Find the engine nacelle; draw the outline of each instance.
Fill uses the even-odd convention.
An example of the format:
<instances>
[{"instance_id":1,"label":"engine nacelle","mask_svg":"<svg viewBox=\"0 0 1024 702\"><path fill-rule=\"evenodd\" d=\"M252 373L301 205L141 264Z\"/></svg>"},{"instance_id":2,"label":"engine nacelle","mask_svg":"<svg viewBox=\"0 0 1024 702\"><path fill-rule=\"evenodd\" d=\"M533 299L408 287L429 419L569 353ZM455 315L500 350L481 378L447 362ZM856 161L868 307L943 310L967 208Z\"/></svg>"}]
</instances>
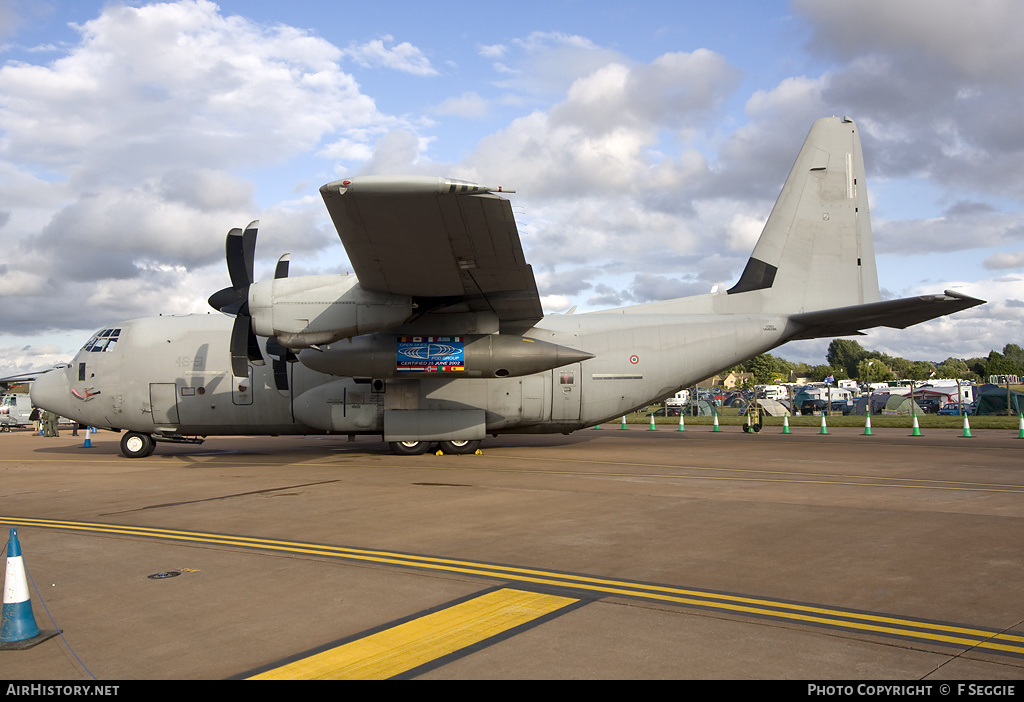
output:
<instances>
[{"instance_id":1,"label":"engine nacelle","mask_svg":"<svg viewBox=\"0 0 1024 702\"><path fill-rule=\"evenodd\" d=\"M335 342L318 350L303 350L298 357L300 362L313 370L331 375L364 378L410 378L434 374L452 377L517 377L536 373L592 358L593 354L539 340L496 334L464 336L399 336L384 334L374 334Z\"/></svg>"},{"instance_id":2,"label":"engine nacelle","mask_svg":"<svg viewBox=\"0 0 1024 702\"><path fill-rule=\"evenodd\" d=\"M352 275L322 275L280 279L250 284L248 303L254 333L266 337L275 336L283 346L295 349L330 343L342 339L368 334L397 326L406 321L412 313L412 301L410 297L367 291L358 284L358 279Z\"/></svg>"}]
</instances>

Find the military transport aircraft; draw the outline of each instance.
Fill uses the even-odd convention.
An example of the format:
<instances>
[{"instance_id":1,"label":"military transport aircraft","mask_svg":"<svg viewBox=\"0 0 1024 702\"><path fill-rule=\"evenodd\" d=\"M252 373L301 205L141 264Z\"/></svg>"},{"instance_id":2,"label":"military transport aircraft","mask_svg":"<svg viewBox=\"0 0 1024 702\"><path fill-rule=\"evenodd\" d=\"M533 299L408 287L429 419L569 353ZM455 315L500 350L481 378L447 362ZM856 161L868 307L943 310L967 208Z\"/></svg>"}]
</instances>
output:
<instances>
[{"instance_id":1,"label":"military transport aircraft","mask_svg":"<svg viewBox=\"0 0 1024 702\"><path fill-rule=\"evenodd\" d=\"M93 426L125 431L120 447L125 457L147 457L157 442L198 442L210 435L380 434L397 454L419 454L436 442L444 453L472 453L487 434L571 432L616 418L790 340L852 335L874 326L904 327L984 303L955 292L880 302L860 140L853 120L831 117L815 122L738 283L725 291L592 313L543 316L532 269L525 261L509 201L500 195L502 189L442 178L365 176L331 182L320 190L356 274L288 277L288 255L281 256L273 281L252 280L257 224L227 234L226 253L231 285L209 297L211 306L227 314L164 316L123 322L98 331L67 367L44 374L30 391L36 405Z\"/></svg>"}]
</instances>

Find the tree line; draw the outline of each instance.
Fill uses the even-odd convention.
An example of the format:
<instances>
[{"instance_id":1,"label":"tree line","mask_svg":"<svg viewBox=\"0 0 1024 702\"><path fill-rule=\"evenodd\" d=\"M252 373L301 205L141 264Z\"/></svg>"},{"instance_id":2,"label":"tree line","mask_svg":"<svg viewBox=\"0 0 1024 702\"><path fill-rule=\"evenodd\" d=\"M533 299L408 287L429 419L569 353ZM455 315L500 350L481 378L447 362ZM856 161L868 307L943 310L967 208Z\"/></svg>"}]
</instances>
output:
<instances>
[{"instance_id":1,"label":"tree line","mask_svg":"<svg viewBox=\"0 0 1024 702\"><path fill-rule=\"evenodd\" d=\"M765 353L737 366L731 370L752 373L755 384L770 384L780 379L786 382L791 375L820 382L830 375L836 379L853 379L867 383L904 379L923 381L932 378L944 378L986 382L991 375L1011 375L1024 376L1024 350L1018 344L1006 344L1001 353L993 350L986 357L963 359L950 357L941 362L913 361L866 349L856 340L834 339L828 347L825 364L813 365L801 362L793 362Z\"/></svg>"}]
</instances>

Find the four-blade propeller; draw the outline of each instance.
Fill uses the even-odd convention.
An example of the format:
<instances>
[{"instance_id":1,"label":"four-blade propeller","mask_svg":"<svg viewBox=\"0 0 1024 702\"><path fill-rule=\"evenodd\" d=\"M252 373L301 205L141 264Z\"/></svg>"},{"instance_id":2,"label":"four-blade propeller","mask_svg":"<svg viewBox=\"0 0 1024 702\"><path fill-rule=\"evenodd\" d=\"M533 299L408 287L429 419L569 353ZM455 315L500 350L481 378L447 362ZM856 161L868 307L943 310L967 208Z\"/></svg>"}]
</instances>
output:
<instances>
[{"instance_id":1,"label":"four-blade propeller","mask_svg":"<svg viewBox=\"0 0 1024 702\"><path fill-rule=\"evenodd\" d=\"M230 339L231 370L234 376L244 378L248 376L248 364L265 365L254 330L248 304L250 287L254 281L254 258L259 221L253 221L244 230L235 228L228 233L225 247L227 264L231 285L212 294L208 301L213 308L235 317ZM273 357L275 381L278 389L286 390L288 386L287 362L296 360L295 355L279 343L274 336L267 341L267 353ZM275 272L275 279L288 277L289 255L285 254L279 259Z\"/></svg>"}]
</instances>

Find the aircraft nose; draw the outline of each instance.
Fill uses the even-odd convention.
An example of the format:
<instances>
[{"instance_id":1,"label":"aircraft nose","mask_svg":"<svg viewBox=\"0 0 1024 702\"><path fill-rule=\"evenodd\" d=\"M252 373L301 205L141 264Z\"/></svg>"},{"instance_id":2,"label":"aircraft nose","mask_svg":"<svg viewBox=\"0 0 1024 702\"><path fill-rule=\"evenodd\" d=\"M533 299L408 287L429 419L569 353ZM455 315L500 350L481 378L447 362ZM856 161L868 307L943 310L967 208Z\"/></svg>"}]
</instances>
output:
<instances>
[{"instance_id":1,"label":"aircraft nose","mask_svg":"<svg viewBox=\"0 0 1024 702\"><path fill-rule=\"evenodd\" d=\"M59 415L64 416L68 414L71 395L69 382L65 372L59 368L47 372L36 379L31 386L30 393L31 400L34 406L54 412Z\"/></svg>"}]
</instances>

